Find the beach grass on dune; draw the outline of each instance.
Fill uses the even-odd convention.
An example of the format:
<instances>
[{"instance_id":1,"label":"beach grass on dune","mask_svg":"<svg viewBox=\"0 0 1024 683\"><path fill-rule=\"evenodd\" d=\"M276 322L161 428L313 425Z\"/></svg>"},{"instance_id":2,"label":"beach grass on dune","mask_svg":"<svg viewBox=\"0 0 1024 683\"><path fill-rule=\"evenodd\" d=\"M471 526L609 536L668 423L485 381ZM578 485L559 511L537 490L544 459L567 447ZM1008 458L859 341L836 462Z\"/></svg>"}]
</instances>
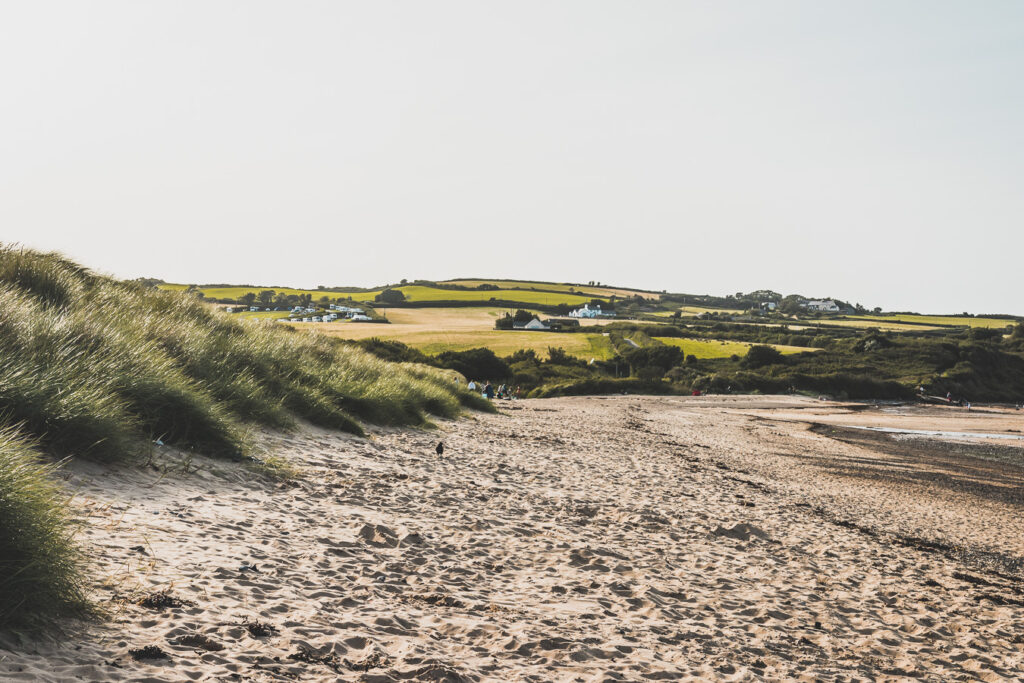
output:
<instances>
[{"instance_id":1,"label":"beach grass on dune","mask_svg":"<svg viewBox=\"0 0 1024 683\"><path fill-rule=\"evenodd\" d=\"M0 630L35 628L53 617L81 614L87 611L82 585L82 564L80 555L70 540L73 527L66 516L65 496L52 478L54 466L42 464L41 455L32 443L11 426L0 426Z\"/></svg>"},{"instance_id":2,"label":"beach grass on dune","mask_svg":"<svg viewBox=\"0 0 1024 683\"><path fill-rule=\"evenodd\" d=\"M154 439L214 456L237 458L248 454L247 423L289 429L297 417L324 426L362 434L361 421L398 425L425 424L429 415L453 417L470 398L449 378L411 370L318 334L298 334L284 326L236 321L186 294L150 289L97 276L59 256L9 248L0 251L0 293L6 304L0 312L0 409L54 452L109 460L130 455L142 439Z\"/></svg>"},{"instance_id":3,"label":"beach grass on dune","mask_svg":"<svg viewBox=\"0 0 1024 683\"><path fill-rule=\"evenodd\" d=\"M430 425L430 416L455 417L464 407L493 411L491 404L461 389L452 375L433 368L389 362L323 335L299 333L283 325L235 320L185 293L162 291L97 275L60 256L0 246L0 420L19 429L0 428L0 627L67 611L81 602L74 552L59 505L62 496L49 467L38 464L39 455L83 457L106 462L122 462L146 451L145 443L158 440L188 451L237 460L249 458L253 446L248 435L256 425L288 430L301 418L320 426L363 434L362 422L396 425Z\"/></svg>"}]
</instances>

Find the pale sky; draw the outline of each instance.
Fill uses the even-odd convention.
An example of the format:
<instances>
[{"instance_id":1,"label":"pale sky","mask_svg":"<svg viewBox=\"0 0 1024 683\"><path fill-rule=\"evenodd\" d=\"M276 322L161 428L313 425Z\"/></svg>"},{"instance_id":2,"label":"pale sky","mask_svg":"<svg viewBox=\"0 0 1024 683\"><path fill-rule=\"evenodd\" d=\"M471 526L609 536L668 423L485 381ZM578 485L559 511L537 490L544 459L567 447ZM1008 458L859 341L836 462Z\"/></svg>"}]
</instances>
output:
<instances>
[{"instance_id":1,"label":"pale sky","mask_svg":"<svg viewBox=\"0 0 1024 683\"><path fill-rule=\"evenodd\" d=\"M1024 2L848 1L567 2L291 1L55 2L24 0L0 5L0 240L64 253L95 269L122 277L152 276L178 282L333 286L473 276L600 282L679 292L722 294L760 289L834 297L891 310L1024 314L1019 282L1024 264Z\"/></svg>"}]
</instances>

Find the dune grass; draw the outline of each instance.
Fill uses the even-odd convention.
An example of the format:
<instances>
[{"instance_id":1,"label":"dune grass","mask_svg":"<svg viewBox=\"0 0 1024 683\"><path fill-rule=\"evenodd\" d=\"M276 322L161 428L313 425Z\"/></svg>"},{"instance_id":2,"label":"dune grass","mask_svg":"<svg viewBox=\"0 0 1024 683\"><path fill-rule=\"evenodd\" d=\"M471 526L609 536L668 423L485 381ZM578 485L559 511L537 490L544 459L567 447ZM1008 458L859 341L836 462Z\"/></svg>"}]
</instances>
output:
<instances>
[{"instance_id":1,"label":"dune grass","mask_svg":"<svg viewBox=\"0 0 1024 683\"><path fill-rule=\"evenodd\" d=\"M51 477L54 466L41 464L41 455L32 443L11 426L2 426L0 430L0 631L35 628L54 617L81 614L87 611L81 580L81 559L70 539L73 528L67 517L64 495Z\"/></svg>"},{"instance_id":2,"label":"dune grass","mask_svg":"<svg viewBox=\"0 0 1024 683\"><path fill-rule=\"evenodd\" d=\"M247 435L254 424L289 429L298 417L324 427L362 434L361 421L392 425L427 425L429 416L454 417L464 406L493 411L485 399L458 389L452 378L435 369L391 363L320 334L302 334L273 322L238 321L184 293L151 289L98 276L60 256L4 247L0 254L0 416L48 455L82 457L109 462L124 461L141 452L144 443L157 439L182 449L238 460L249 458L252 445ZM32 459L30 448L5 431L2 445L13 454L0 482L0 506L0 524L9 529L55 528L43 500L56 500L56 490L45 483L47 471L24 464ZM53 571L32 560L32 553L4 553L4 576L18 576L21 583L0 583L0 614L31 611L18 586L27 581L50 585L57 594L69 594L59 583L61 573L74 584L70 565L54 565Z\"/></svg>"}]
</instances>

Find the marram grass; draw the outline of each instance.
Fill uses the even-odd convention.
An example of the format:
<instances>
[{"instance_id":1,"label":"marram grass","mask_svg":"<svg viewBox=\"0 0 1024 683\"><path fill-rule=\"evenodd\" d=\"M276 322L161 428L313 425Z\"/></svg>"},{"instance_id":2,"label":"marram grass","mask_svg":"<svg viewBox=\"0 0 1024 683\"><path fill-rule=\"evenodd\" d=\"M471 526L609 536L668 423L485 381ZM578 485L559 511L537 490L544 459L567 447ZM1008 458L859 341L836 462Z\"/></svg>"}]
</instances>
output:
<instances>
[{"instance_id":1,"label":"marram grass","mask_svg":"<svg viewBox=\"0 0 1024 683\"><path fill-rule=\"evenodd\" d=\"M0 628L26 615L54 614L81 602L75 556L56 502L61 498L48 469L35 463L37 452L117 462L141 452L143 443L157 439L185 450L234 459L250 458L252 447L246 436L252 424L289 429L299 417L318 425L362 434L361 422L395 425L428 425L430 416L453 417L464 407L493 411L489 403L461 389L450 374L422 366L392 363L322 335L300 333L275 323L236 320L181 292L159 291L97 275L61 256L0 246L0 416L5 424L18 424L19 434L0 426Z\"/></svg>"},{"instance_id":2,"label":"marram grass","mask_svg":"<svg viewBox=\"0 0 1024 683\"><path fill-rule=\"evenodd\" d=\"M81 581L81 560L70 538L72 527L67 518L63 502L66 496L52 478L53 466L41 464L40 454L31 443L10 426L0 427L0 630L31 629L54 617L81 614L86 610Z\"/></svg>"},{"instance_id":3,"label":"marram grass","mask_svg":"<svg viewBox=\"0 0 1024 683\"><path fill-rule=\"evenodd\" d=\"M486 409L447 375L384 360L321 335L298 334L284 326L232 319L186 294L154 290L96 275L59 256L6 247L0 253L0 401L0 411L40 440L41 446L59 454L110 460L131 455L141 439L153 439L216 456L238 458L247 455L246 423L289 429L297 417L324 426L361 434L360 421L397 425L426 424L429 415L452 417L465 405Z\"/></svg>"}]
</instances>

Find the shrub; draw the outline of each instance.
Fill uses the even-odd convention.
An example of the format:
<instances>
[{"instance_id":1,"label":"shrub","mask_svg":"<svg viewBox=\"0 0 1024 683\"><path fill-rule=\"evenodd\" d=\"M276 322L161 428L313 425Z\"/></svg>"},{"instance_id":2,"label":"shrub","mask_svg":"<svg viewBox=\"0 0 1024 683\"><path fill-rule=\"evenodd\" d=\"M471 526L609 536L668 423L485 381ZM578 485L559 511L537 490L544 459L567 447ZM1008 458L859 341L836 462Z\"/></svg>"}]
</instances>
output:
<instances>
[{"instance_id":1,"label":"shrub","mask_svg":"<svg viewBox=\"0 0 1024 683\"><path fill-rule=\"evenodd\" d=\"M452 369L462 374L468 379L499 381L508 377L510 373L508 364L496 356L490 349L480 348L463 351L449 351L443 352L437 356L440 366Z\"/></svg>"},{"instance_id":2,"label":"shrub","mask_svg":"<svg viewBox=\"0 0 1024 683\"><path fill-rule=\"evenodd\" d=\"M876 331L874 331L867 334L854 345L853 350L857 352L869 352L883 349L890 348L894 345L892 340Z\"/></svg>"},{"instance_id":3,"label":"shrub","mask_svg":"<svg viewBox=\"0 0 1024 683\"><path fill-rule=\"evenodd\" d=\"M781 352L771 346L763 345L753 345L749 349L741 362L742 367L753 369L775 364L780 364L785 363L785 358Z\"/></svg>"},{"instance_id":4,"label":"shrub","mask_svg":"<svg viewBox=\"0 0 1024 683\"><path fill-rule=\"evenodd\" d=\"M379 294L375 296L375 301L385 303L401 303L405 301L406 297L402 291L396 289L386 288Z\"/></svg>"}]
</instances>

